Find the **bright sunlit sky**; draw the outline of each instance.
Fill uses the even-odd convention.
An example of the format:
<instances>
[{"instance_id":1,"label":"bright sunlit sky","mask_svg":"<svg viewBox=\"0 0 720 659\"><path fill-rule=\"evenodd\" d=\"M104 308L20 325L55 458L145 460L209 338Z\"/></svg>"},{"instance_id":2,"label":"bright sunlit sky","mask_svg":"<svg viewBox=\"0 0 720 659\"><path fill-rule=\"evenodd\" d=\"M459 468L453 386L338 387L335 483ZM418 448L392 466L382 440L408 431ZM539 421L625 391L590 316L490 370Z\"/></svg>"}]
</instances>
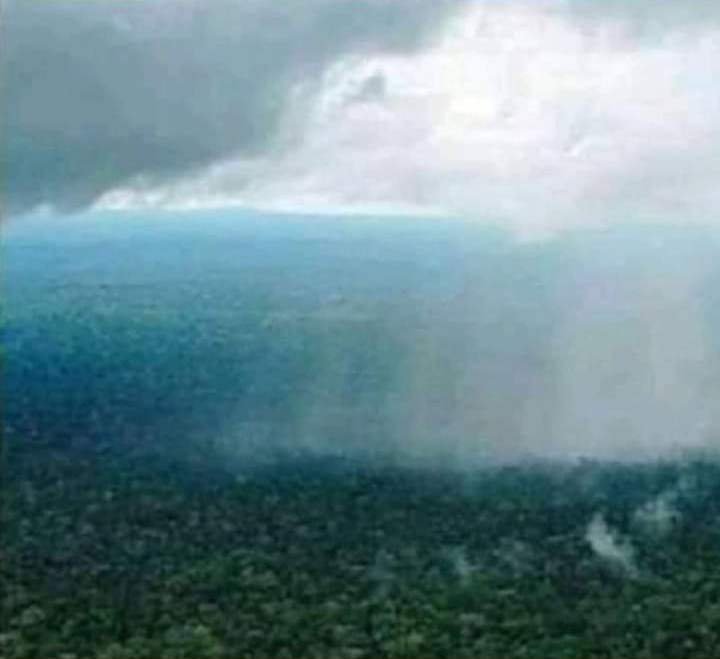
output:
<instances>
[{"instance_id":1,"label":"bright sunlit sky","mask_svg":"<svg viewBox=\"0 0 720 659\"><path fill-rule=\"evenodd\" d=\"M61 211L82 208L193 208L243 206L309 212L404 212L466 217L499 224L527 233L627 221L714 222L720 205L720 4L712 0L298 0L131 0L123 3L95 0L9 1L3 6L2 121L5 207L14 216L41 206Z\"/></svg>"}]
</instances>

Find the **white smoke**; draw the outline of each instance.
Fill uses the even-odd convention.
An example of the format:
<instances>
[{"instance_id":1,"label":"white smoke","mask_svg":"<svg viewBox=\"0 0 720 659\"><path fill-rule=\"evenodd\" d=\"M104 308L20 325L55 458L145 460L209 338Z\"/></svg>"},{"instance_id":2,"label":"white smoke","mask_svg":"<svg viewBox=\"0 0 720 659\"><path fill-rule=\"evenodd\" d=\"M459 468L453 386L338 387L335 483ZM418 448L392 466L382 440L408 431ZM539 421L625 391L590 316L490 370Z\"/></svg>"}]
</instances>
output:
<instances>
[{"instance_id":1,"label":"white smoke","mask_svg":"<svg viewBox=\"0 0 720 659\"><path fill-rule=\"evenodd\" d=\"M596 555L609 565L619 569L628 576L635 577L639 574L635 559L635 552L631 543L626 539L621 538L618 533L609 527L602 514L598 513L593 518L586 529L585 538Z\"/></svg>"}]
</instances>

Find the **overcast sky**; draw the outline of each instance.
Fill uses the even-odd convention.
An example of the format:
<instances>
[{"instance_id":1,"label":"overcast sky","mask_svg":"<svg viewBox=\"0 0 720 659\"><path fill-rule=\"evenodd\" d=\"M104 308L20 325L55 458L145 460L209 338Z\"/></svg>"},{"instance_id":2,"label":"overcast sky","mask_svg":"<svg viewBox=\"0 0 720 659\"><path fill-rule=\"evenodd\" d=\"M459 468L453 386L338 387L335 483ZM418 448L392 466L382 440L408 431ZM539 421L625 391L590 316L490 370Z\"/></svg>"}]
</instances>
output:
<instances>
[{"instance_id":1,"label":"overcast sky","mask_svg":"<svg viewBox=\"0 0 720 659\"><path fill-rule=\"evenodd\" d=\"M563 227L627 221L716 221L720 202L720 3L714 0L272 0L6 0L3 8L0 94L5 210L16 215L40 205L62 210L90 207L198 207L236 205L306 211L429 212L501 223L523 232L542 232Z\"/></svg>"}]
</instances>

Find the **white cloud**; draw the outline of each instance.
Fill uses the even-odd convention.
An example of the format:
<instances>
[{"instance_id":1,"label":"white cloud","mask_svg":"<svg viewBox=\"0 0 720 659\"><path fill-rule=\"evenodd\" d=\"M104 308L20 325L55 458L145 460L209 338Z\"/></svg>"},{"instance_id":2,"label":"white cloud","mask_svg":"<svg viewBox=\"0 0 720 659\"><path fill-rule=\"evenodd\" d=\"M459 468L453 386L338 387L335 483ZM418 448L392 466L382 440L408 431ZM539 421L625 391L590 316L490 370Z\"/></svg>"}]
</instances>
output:
<instances>
[{"instance_id":1,"label":"white cloud","mask_svg":"<svg viewBox=\"0 0 720 659\"><path fill-rule=\"evenodd\" d=\"M501 222L529 235L568 226L634 220L714 220L720 205L716 183L720 171L720 31L714 23L688 30L684 23L657 34L654 39L642 38L613 14L583 21L565 4L510 2L476 5L453 22L433 47L418 54L343 58L326 72L323 89L311 110L302 138L284 150L256 160L233 161L217 164L202 175L148 192L116 191L100 204L214 205L228 203L310 210L365 209L425 210Z\"/></svg>"}]
</instances>

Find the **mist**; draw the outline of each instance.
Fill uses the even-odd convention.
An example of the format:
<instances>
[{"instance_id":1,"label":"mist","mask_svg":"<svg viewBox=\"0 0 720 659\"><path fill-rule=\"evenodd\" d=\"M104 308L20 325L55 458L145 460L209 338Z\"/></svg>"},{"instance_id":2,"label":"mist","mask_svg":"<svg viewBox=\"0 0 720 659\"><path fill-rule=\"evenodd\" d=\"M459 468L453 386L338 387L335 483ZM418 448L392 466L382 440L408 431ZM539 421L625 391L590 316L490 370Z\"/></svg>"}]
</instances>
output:
<instances>
[{"instance_id":1,"label":"mist","mask_svg":"<svg viewBox=\"0 0 720 659\"><path fill-rule=\"evenodd\" d=\"M551 411L546 420L550 442L545 450L554 455L616 459L644 459L678 455L688 450L712 447L718 438L718 351L710 321L712 256L686 238L681 231L662 237L649 229L646 236L640 232L635 240L623 238L622 230L605 239L589 239L581 265L570 275L567 302L552 340L553 378L542 383L550 398L531 399L530 428L537 428L538 407Z\"/></svg>"},{"instance_id":2,"label":"mist","mask_svg":"<svg viewBox=\"0 0 720 659\"><path fill-rule=\"evenodd\" d=\"M423 467L471 470L491 465L533 461L645 461L714 452L720 428L716 401L720 392L720 246L717 230L645 227L566 233L538 242L520 242L510 234L459 222L373 218L334 220L225 213L153 222L129 215L21 224L6 233L8 388L20 394L8 399L6 423L42 435L116 443L123 437L135 445L215 455L238 475L254 464L284 456L308 455Z\"/></svg>"},{"instance_id":3,"label":"mist","mask_svg":"<svg viewBox=\"0 0 720 659\"><path fill-rule=\"evenodd\" d=\"M341 383L348 375L343 355L333 355L327 378L321 385L337 406L312 400L303 426L315 449L332 450L345 430L375 430L379 424L392 440L390 453L403 462L468 468L530 460L573 461L580 459L632 462L684 457L698 451L714 451L719 437L718 401L720 369L716 319L717 243L702 243L705 234L661 229L622 230L569 235L536 245L507 244L502 254L470 256L464 263L464 279L459 290L436 301L419 301L418 319L403 335L405 359L395 375L390 393L376 409L350 412L342 403Z\"/></svg>"},{"instance_id":4,"label":"mist","mask_svg":"<svg viewBox=\"0 0 720 659\"><path fill-rule=\"evenodd\" d=\"M637 576L638 570L635 560L635 552L631 544L626 540L618 537L617 533L610 528L602 515L596 514L588 525L585 538L595 554L613 568L620 570L629 576Z\"/></svg>"},{"instance_id":5,"label":"mist","mask_svg":"<svg viewBox=\"0 0 720 659\"><path fill-rule=\"evenodd\" d=\"M422 329L407 332L410 355L398 378L398 395L388 401L386 411L395 425L399 451L410 460L447 461L457 466L471 467L494 462L589 459L639 461L682 456L694 451L715 448L719 433L718 400L720 377L713 282L717 280L717 244L701 245L702 237L677 230L621 230L574 235L528 246L513 244L489 272L471 259L460 294L426 310Z\"/></svg>"}]
</instances>

